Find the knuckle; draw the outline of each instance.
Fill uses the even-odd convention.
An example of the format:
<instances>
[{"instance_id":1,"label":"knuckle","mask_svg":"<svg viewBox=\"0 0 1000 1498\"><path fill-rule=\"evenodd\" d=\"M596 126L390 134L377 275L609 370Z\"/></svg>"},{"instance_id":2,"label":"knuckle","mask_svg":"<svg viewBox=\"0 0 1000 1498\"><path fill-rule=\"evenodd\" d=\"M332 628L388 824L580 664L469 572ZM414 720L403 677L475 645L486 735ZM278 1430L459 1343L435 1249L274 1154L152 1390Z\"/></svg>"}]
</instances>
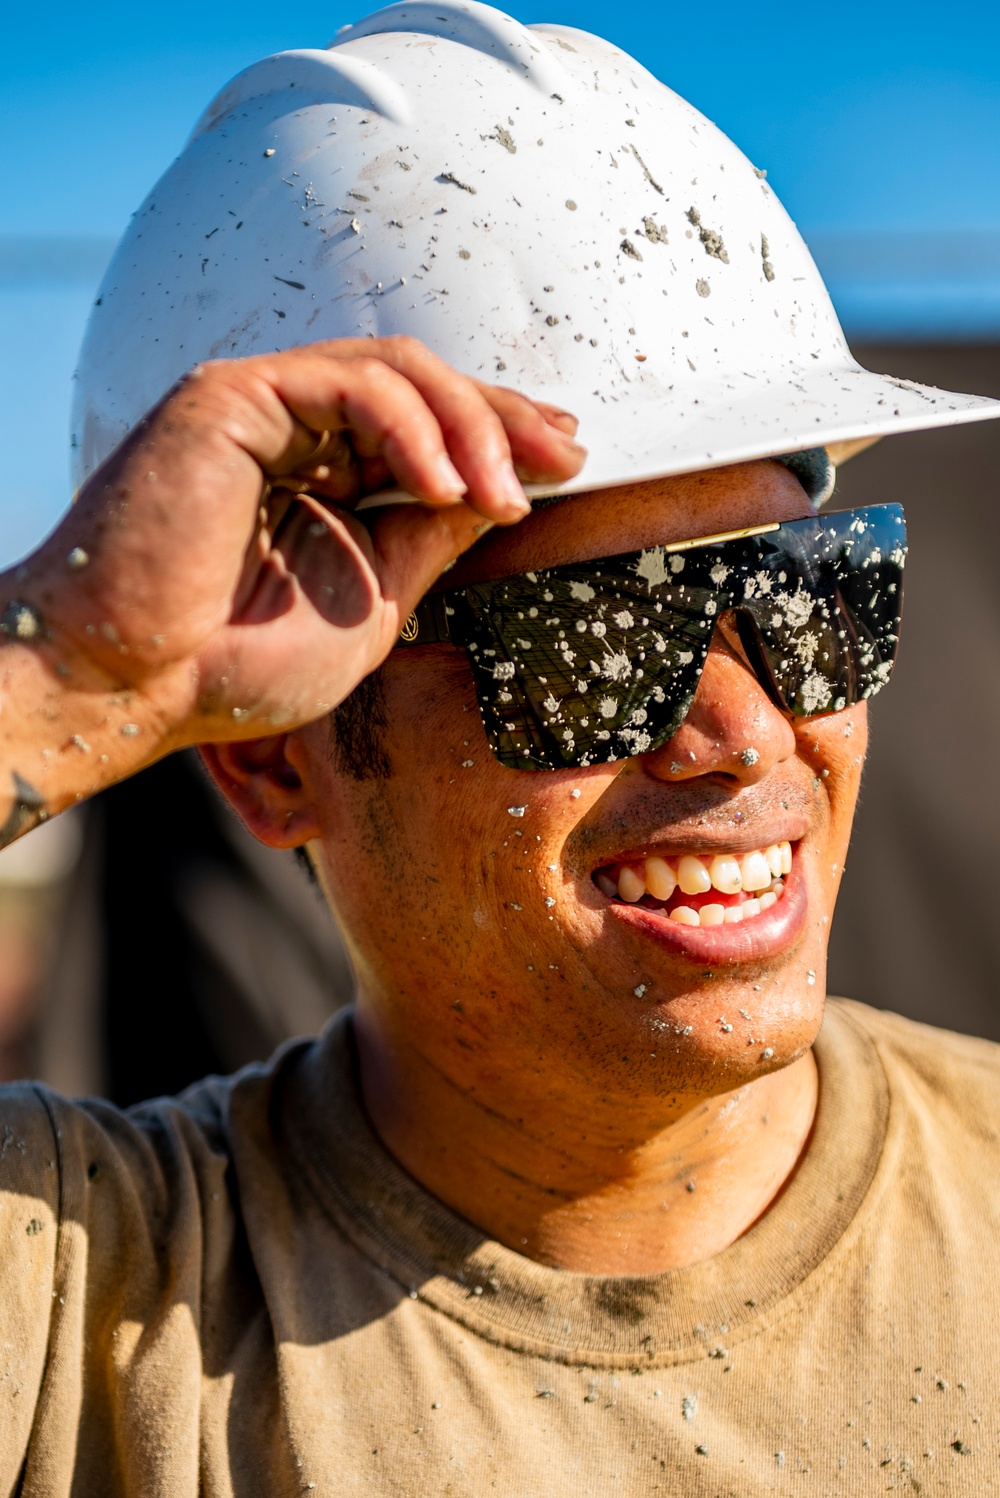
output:
<instances>
[{"instance_id":1,"label":"knuckle","mask_svg":"<svg viewBox=\"0 0 1000 1498\"><path fill-rule=\"evenodd\" d=\"M477 424L483 436L493 441L505 450L509 447L507 429L501 414L497 412L489 402L483 400L480 409L477 413Z\"/></svg>"},{"instance_id":2,"label":"knuckle","mask_svg":"<svg viewBox=\"0 0 1000 1498\"><path fill-rule=\"evenodd\" d=\"M217 359L197 363L185 376L183 384L200 395L208 390L221 397L227 395L237 399L245 398L260 385L261 373L258 359L233 360Z\"/></svg>"},{"instance_id":3,"label":"knuckle","mask_svg":"<svg viewBox=\"0 0 1000 1498\"><path fill-rule=\"evenodd\" d=\"M414 336L409 334L395 334L387 337L384 341L388 349L404 359L414 361L424 358L433 358L430 352L422 342Z\"/></svg>"},{"instance_id":4,"label":"knuckle","mask_svg":"<svg viewBox=\"0 0 1000 1498\"><path fill-rule=\"evenodd\" d=\"M522 423L544 424L544 415L537 404L531 398L519 391L504 387L502 394L503 411L505 415L515 418Z\"/></svg>"},{"instance_id":5,"label":"knuckle","mask_svg":"<svg viewBox=\"0 0 1000 1498\"><path fill-rule=\"evenodd\" d=\"M185 384L195 381L218 381L221 374L228 373L227 361L219 360L204 360L195 364L188 369L182 379L181 383Z\"/></svg>"},{"instance_id":6,"label":"knuckle","mask_svg":"<svg viewBox=\"0 0 1000 1498\"><path fill-rule=\"evenodd\" d=\"M352 374L361 382L384 387L393 385L397 378L395 371L380 358L365 354L351 361Z\"/></svg>"}]
</instances>

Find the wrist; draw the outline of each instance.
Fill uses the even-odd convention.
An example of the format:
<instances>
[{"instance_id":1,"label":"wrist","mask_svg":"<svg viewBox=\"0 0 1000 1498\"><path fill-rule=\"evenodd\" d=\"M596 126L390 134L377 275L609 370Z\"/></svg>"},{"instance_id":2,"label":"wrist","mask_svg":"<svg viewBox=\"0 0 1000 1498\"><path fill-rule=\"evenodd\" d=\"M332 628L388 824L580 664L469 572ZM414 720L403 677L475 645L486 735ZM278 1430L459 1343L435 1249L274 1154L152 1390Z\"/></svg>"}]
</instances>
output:
<instances>
[{"instance_id":1,"label":"wrist","mask_svg":"<svg viewBox=\"0 0 1000 1498\"><path fill-rule=\"evenodd\" d=\"M32 583L27 566L0 577L0 843L9 842L38 823L102 789L175 748L163 716L125 674L116 677L102 662L98 662L54 619L46 617L41 601L45 591Z\"/></svg>"}]
</instances>

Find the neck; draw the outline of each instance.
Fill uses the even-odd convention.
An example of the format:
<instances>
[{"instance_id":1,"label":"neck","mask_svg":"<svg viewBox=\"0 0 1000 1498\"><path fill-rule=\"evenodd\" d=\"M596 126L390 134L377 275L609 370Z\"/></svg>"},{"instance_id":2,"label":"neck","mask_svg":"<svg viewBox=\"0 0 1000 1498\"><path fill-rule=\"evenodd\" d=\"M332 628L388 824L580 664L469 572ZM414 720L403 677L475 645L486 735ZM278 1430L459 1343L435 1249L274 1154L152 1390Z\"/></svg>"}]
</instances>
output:
<instances>
[{"instance_id":1,"label":"neck","mask_svg":"<svg viewBox=\"0 0 1000 1498\"><path fill-rule=\"evenodd\" d=\"M647 1274L696 1263L728 1247L768 1209L794 1170L807 1141L815 1113L818 1083L812 1051L780 1070L723 1094L676 1094L652 1100L559 1092L529 1066L492 1069L488 1077L466 1078L425 1054L411 1039L385 1033L376 1014L363 1004L358 1012L357 1031L362 1090L368 1114L388 1150L429 1191L493 1239L546 1265L593 1274ZM526 1075L541 1084L536 1094L523 1084Z\"/></svg>"}]
</instances>

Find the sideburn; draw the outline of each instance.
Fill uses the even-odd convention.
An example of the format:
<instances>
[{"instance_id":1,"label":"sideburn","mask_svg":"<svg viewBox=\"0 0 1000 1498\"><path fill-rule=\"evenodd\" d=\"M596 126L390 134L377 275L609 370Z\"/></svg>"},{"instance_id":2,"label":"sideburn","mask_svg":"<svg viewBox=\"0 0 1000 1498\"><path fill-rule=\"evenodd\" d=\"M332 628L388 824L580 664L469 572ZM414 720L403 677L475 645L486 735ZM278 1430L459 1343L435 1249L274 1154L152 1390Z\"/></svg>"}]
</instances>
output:
<instances>
[{"instance_id":1,"label":"sideburn","mask_svg":"<svg viewBox=\"0 0 1000 1498\"><path fill-rule=\"evenodd\" d=\"M330 715L329 756L338 772L360 782L368 780L385 781L391 777L393 770L386 743L388 717L385 696L383 671L381 666L359 684L355 689Z\"/></svg>"}]
</instances>

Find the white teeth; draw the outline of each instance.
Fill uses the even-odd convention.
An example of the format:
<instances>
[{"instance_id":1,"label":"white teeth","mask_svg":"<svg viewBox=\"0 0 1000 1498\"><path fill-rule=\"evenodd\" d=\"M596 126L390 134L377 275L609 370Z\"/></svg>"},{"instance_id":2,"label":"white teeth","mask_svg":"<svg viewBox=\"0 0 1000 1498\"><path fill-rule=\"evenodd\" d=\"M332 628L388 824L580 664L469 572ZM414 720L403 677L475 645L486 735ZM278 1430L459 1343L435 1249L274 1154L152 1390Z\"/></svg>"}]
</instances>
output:
<instances>
[{"instance_id":1,"label":"white teeth","mask_svg":"<svg viewBox=\"0 0 1000 1498\"><path fill-rule=\"evenodd\" d=\"M781 842L743 854L720 853L708 859L691 854L679 856L675 863L659 856L597 872L594 877L598 888L609 899L619 898L630 904L638 903L648 893L654 900L667 903L678 889L685 895L703 895L714 889L730 897L743 891L757 896L735 907L712 902L697 910L683 904L668 914L680 924L709 926L738 923L770 908L785 891L784 877L791 872L793 854L789 842Z\"/></svg>"},{"instance_id":2,"label":"white teeth","mask_svg":"<svg viewBox=\"0 0 1000 1498\"><path fill-rule=\"evenodd\" d=\"M677 877L672 868L664 859L654 856L645 860L645 873L647 889L654 898L665 901L669 899L677 885Z\"/></svg>"},{"instance_id":3,"label":"white teeth","mask_svg":"<svg viewBox=\"0 0 1000 1498\"><path fill-rule=\"evenodd\" d=\"M700 859L692 855L685 855L680 858L678 865L678 883L683 893L691 895L706 893L712 888L712 881L708 871Z\"/></svg>"},{"instance_id":4,"label":"white teeth","mask_svg":"<svg viewBox=\"0 0 1000 1498\"><path fill-rule=\"evenodd\" d=\"M621 868L618 878L618 893L622 899L629 903L636 903L646 891L646 886L644 881L632 867L626 865Z\"/></svg>"},{"instance_id":5,"label":"white teeth","mask_svg":"<svg viewBox=\"0 0 1000 1498\"><path fill-rule=\"evenodd\" d=\"M733 855L718 855L712 859L709 869L712 886L719 891L726 894L736 894L742 889L741 869L738 861Z\"/></svg>"},{"instance_id":6,"label":"white teeth","mask_svg":"<svg viewBox=\"0 0 1000 1498\"><path fill-rule=\"evenodd\" d=\"M743 856L740 862L740 868L743 889L753 891L766 890L772 881L772 874L764 854L759 851L754 851Z\"/></svg>"}]
</instances>

